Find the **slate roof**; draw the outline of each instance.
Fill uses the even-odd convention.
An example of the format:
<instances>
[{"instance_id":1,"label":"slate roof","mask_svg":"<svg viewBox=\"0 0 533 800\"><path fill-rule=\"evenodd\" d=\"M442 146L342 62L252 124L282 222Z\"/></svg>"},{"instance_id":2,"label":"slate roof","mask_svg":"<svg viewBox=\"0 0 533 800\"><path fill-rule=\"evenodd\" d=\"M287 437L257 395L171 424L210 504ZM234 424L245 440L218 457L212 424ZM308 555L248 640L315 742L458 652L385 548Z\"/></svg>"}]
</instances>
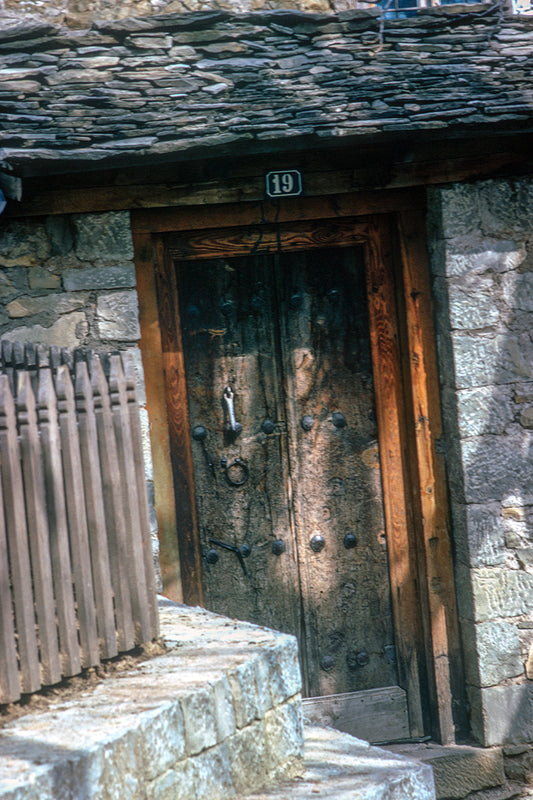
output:
<instances>
[{"instance_id":1,"label":"slate roof","mask_svg":"<svg viewBox=\"0 0 533 800\"><path fill-rule=\"evenodd\" d=\"M371 137L409 135L414 131L432 131L440 136L474 134L494 128L531 129L533 121L533 18L502 16L499 5L434 8L409 19L381 21L374 12L352 11L330 16L283 10L232 15L225 12L200 12L95 23L89 31L72 31L37 22L6 25L0 32L0 162L22 175L63 170L67 162L95 169L119 163L188 158L196 152L262 152L271 147L288 148L301 141L315 147L322 143L365 141Z\"/></svg>"}]
</instances>

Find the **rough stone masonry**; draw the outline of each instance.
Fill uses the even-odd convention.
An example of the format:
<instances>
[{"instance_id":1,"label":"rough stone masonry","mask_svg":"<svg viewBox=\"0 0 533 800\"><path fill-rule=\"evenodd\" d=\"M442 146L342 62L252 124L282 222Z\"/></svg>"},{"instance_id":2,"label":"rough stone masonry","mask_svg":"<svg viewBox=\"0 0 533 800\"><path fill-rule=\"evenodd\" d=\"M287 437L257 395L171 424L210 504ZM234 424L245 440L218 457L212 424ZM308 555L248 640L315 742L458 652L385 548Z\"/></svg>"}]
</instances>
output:
<instances>
[{"instance_id":1,"label":"rough stone masonry","mask_svg":"<svg viewBox=\"0 0 533 800\"><path fill-rule=\"evenodd\" d=\"M429 204L432 211L429 224L442 387L457 564L457 582L465 652L465 661L474 733L484 745L533 740L533 691L531 657L533 626L533 179L510 181L489 181L429 191Z\"/></svg>"}]
</instances>

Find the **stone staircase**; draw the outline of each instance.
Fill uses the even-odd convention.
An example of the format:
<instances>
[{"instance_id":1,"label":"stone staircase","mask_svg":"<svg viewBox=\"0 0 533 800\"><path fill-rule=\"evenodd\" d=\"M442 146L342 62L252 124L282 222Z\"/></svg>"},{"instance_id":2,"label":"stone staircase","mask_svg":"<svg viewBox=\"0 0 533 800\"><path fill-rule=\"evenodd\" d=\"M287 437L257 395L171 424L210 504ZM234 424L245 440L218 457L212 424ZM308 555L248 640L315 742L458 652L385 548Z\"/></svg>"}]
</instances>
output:
<instances>
[{"instance_id":1,"label":"stone staircase","mask_svg":"<svg viewBox=\"0 0 533 800\"><path fill-rule=\"evenodd\" d=\"M160 599L160 619L164 652L131 665L101 681L82 683L75 693L53 689L53 699L44 704L29 702L29 712L0 726L0 800L230 800L316 800L464 800L508 800L526 797L518 784L505 783L502 748L440 747L434 744L375 747L346 733L312 724L303 725L301 683L296 641L293 637Z\"/></svg>"},{"instance_id":2,"label":"stone staircase","mask_svg":"<svg viewBox=\"0 0 533 800\"><path fill-rule=\"evenodd\" d=\"M276 798L280 800L313 800L318 796L339 800L435 800L431 768L328 728L307 726L305 765L303 759L304 732L297 645L293 637L189 607L160 600L160 621L165 650L96 682L82 680L74 693L54 688L46 703L34 695L27 714L9 719L0 729L0 800L214 800Z\"/></svg>"}]
</instances>

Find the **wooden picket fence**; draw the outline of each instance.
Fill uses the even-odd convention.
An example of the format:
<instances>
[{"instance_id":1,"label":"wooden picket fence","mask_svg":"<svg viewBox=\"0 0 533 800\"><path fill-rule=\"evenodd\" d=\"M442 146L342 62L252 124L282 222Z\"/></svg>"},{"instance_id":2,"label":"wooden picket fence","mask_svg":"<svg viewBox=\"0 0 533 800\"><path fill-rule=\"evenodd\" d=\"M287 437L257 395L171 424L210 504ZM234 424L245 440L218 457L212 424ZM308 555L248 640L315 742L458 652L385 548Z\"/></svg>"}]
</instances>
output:
<instances>
[{"instance_id":1,"label":"wooden picket fence","mask_svg":"<svg viewBox=\"0 0 533 800\"><path fill-rule=\"evenodd\" d=\"M135 393L134 366L130 354L102 356L86 351L13 344L4 340L0 347L0 703L8 703L48 685L52 685L158 636L158 620L146 485L138 408Z\"/></svg>"}]
</instances>

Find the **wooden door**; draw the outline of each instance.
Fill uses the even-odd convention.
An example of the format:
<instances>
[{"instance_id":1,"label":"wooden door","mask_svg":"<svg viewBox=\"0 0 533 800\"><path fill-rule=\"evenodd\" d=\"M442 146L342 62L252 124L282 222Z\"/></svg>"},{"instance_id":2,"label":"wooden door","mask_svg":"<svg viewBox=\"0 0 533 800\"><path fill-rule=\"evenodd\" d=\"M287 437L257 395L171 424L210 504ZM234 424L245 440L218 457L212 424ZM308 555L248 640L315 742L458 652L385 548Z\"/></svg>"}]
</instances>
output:
<instances>
[{"instance_id":1,"label":"wooden door","mask_svg":"<svg viewBox=\"0 0 533 800\"><path fill-rule=\"evenodd\" d=\"M344 720L340 726L366 738L400 738L409 734L405 692L396 687L399 682L389 576L363 248L351 246L268 253L193 261L174 259L186 378L205 602L212 610L295 634L299 639L306 695L331 698L326 706L316 702L307 712L332 723L352 707L360 721Z\"/></svg>"}]
</instances>

